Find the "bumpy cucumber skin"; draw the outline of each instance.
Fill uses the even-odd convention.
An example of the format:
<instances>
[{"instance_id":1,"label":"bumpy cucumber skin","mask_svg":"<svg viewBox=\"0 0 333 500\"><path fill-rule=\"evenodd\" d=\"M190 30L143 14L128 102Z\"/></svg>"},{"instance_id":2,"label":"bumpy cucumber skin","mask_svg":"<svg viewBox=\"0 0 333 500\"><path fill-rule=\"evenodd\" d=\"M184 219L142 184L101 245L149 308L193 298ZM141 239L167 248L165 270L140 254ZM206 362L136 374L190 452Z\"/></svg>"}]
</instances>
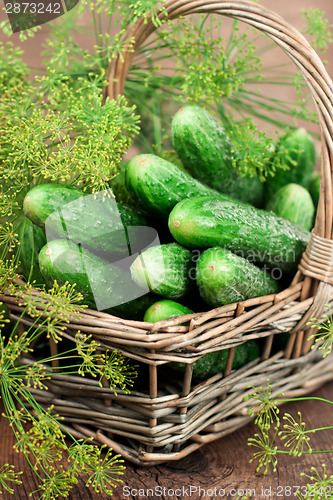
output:
<instances>
[{"instance_id":1,"label":"bumpy cucumber skin","mask_svg":"<svg viewBox=\"0 0 333 500\"><path fill-rule=\"evenodd\" d=\"M26 196L23 203L23 210L25 215L35 224L40 227L44 228L46 220L52 212L62 207L67 204L85 195L82 191L76 188L67 185L46 183L47 184L41 184L36 186L29 191Z\"/></svg>"},{"instance_id":2,"label":"bumpy cucumber skin","mask_svg":"<svg viewBox=\"0 0 333 500\"><path fill-rule=\"evenodd\" d=\"M152 154L142 154L133 158L128 162L125 174L127 188L131 194L147 211L156 216L167 217L174 206L180 201L184 199L199 195L206 196L214 195L225 200L230 198L201 183L172 163L162 158Z\"/></svg>"},{"instance_id":3,"label":"bumpy cucumber skin","mask_svg":"<svg viewBox=\"0 0 333 500\"><path fill-rule=\"evenodd\" d=\"M132 264L130 270L133 281L140 287L148 287L153 292L166 298L175 299L183 297L187 295L190 289L191 284L190 271L192 264L192 254L188 249L184 248L176 243L170 243L151 247L139 255Z\"/></svg>"},{"instance_id":4,"label":"bumpy cucumber skin","mask_svg":"<svg viewBox=\"0 0 333 500\"><path fill-rule=\"evenodd\" d=\"M176 316L180 316L188 314L192 314L194 311L183 305L175 301L167 299L162 300L158 301L148 308L144 316L144 321L153 323Z\"/></svg>"},{"instance_id":5,"label":"bumpy cucumber skin","mask_svg":"<svg viewBox=\"0 0 333 500\"><path fill-rule=\"evenodd\" d=\"M108 252L121 255L129 253L131 247L141 236L140 230L131 232L131 241L126 230L128 226L144 226L148 224L146 218L129 207L116 202L112 196L93 195L85 196L83 192L63 185L44 184L35 187L28 194L24 203L25 211L33 222L42 226L46 225L47 239L56 239L60 237L65 237L87 248L100 252Z\"/></svg>"},{"instance_id":6,"label":"bumpy cucumber skin","mask_svg":"<svg viewBox=\"0 0 333 500\"><path fill-rule=\"evenodd\" d=\"M263 201L263 186L258 177L240 176L233 164L233 150L232 145L224 129L212 115L198 106L186 105L175 114L172 121L172 134L173 146L187 171L195 178L215 189L232 197L257 206L261 206Z\"/></svg>"},{"instance_id":7,"label":"bumpy cucumber skin","mask_svg":"<svg viewBox=\"0 0 333 500\"><path fill-rule=\"evenodd\" d=\"M300 185L291 183L281 187L272 197L266 205L266 210L271 211L278 216L283 218L308 230L312 229L313 220L315 209L311 196L308 190Z\"/></svg>"},{"instance_id":8,"label":"bumpy cucumber skin","mask_svg":"<svg viewBox=\"0 0 333 500\"><path fill-rule=\"evenodd\" d=\"M157 296L149 293L141 296L142 290L131 280L129 270L121 269L107 262L85 249L68 240L60 239L48 242L41 250L39 256L40 269L47 285L52 288L55 279L60 286L66 283L76 284L76 291L82 294L84 304L93 309L97 309L93 291L98 293L99 303L106 307L98 307L106 312L130 319L142 319L147 308L157 300ZM115 290L119 298L118 305L107 307L112 303L108 300L114 296ZM136 293L138 298L128 301L128 291Z\"/></svg>"},{"instance_id":9,"label":"bumpy cucumber skin","mask_svg":"<svg viewBox=\"0 0 333 500\"><path fill-rule=\"evenodd\" d=\"M45 281L40 271L39 267L38 256L40 251L46 243L46 236L43 229L35 225L26 217L24 217L19 225L17 233L18 235L18 240L20 244L18 250L22 273L26 281L30 283L34 282L35 286L43 285Z\"/></svg>"},{"instance_id":10,"label":"bumpy cucumber skin","mask_svg":"<svg viewBox=\"0 0 333 500\"><path fill-rule=\"evenodd\" d=\"M196 197L179 202L169 215L169 230L177 242L187 248L208 248L216 246L221 246L253 262L262 263L272 268L278 268L282 271L294 271L309 240L310 233L302 228L274 215L270 212L249 206L242 206L231 201L222 201L212 197Z\"/></svg>"},{"instance_id":11,"label":"bumpy cucumber skin","mask_svg":"<svg viewBox=\"0 0 333 500\"><path fill-rule=\"evenodd\" d=\"M203 252L200 256L197 262L196 273L196 281L201 296L209 306L215 307L240 301L255 297L277 293L278 289L278 284L266 270L259 268L247 260L232 253L220 247L213 247Z\"/></svg>"},{"instance_id":12,"label":"bumpy cucumber skin","mask_svg":"<svg viewBox=\"0 0 333 500\"><path fill-rule=\"evenodd\" d=\"M223 372L226 366L228 350L222 350L206 354L193 363L193 377L202 380ZM252 340L247 341L247 342L236 347L233 362L233 369L237 369L243 366L247 363L255 359L259 356L259 348L256 342ZM169 366L175 370L183 372L185 368L185 363L172 362Z\"/></svg>"},{"instance_id":13,"label":"bumpy cucumber skin","mask_svg":"<svg viewBox=\"0 0 333 500\"><path fill-rule=\"evenodd\" d=\"M303 128L298 128L287 133L280 138L275 148L271 161L273 166L277 168L274 176L267 179L265 186L265 199L266 203L274 193L283 186L287 184L294 183L299 184L308 189L315 168L316 160L316 152L314 142L309 133ZM286 170L281 169L279 165L286 166Z\"/></svg>"}]
</instances>

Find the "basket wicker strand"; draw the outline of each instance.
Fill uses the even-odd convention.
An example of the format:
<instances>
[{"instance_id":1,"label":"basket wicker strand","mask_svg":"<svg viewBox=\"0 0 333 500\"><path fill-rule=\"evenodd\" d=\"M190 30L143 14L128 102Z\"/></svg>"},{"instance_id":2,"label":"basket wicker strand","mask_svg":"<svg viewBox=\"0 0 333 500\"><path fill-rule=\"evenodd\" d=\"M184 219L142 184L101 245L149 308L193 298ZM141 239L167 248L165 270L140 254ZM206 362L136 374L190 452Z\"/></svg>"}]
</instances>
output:
<instances>
[{"instance_id":1,"label":"basket wicker strand","mask_svg":"<svg viewBox=\"0 0 333 500\"><path fill-rule=\"evenodd\" d=\"M240 20L263 32L282 48L300 70L315 103L321 134L321 190L315 225L310 241L291 285L279 294L256 298L217 308L208 312L198 313L153 323L121 319L98 311L88 310L73 318L64 335L73 340L76 332L89 333L100 343L102 349L118 350L133 360L139 361L147 367L147 387L126 394L117 390L117 396L106 387L101 387L93 380L82 381L80 376L53 374L48 391L33 390L37 399L46 405L52 402L56 412L63 416L71 433L79 437L93 436L98 442L106 444L134 463L149 465L182 458L205 444L235 430L250 420L244 396L249 393L248 387L264 385L269 377L273 394L302 395L333 379L331 356L324 358L307 341L307 322L312 317L320 318L326 305L331 309L333 304L332 179L331 160L333 156L333 85L320 58L301 34L278 15L252 1L202 0L172 0L165 4L159 18L171 20L194 13L213 13ZM125 39L134 39L134 51L112 60L108 72L109 83L103 97L112 99L123 93L127 75L136 51L157 28L152 21L140 20L123 35ZM195 383L192 378L193 362L205 354L220 349L229 349L225 371L200 383ZM237 370L231 369L236 346L252 339L262 339L263 347L260 358ZM165 365L173 361L185 362L186 368L182 380L172 379L164 376ZM285 351L271 354L273 337L281 332L289 332L289 338ZM12 318L18 318L23 309L15 297L6 294L0 298L10 307ZM21 328L34 322L27 316L21 320Z\"/></svg>"}]
</instances>

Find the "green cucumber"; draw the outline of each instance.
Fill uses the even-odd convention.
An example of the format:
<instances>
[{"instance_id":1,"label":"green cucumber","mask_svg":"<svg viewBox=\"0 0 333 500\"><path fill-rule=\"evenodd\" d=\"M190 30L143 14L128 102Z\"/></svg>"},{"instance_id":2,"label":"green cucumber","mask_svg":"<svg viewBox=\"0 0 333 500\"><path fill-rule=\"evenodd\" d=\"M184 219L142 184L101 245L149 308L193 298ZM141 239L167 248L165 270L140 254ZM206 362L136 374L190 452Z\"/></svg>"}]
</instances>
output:
<instances>
[{"instance_id":1,"label":"green cucumber","mask_svg":"<svg viewBox=\"0 0 333 500\"><path fill-rule=\"evenodd\" d=\"M193 377L202 380L215 375L221 373L225 370L228 354L228 350L224 349L224 350L211 352L205 355L200 358L193 363ZM258 357L260 353L258 344L254 340L250 340L236 347L232 367L234 369L238 369ZM185 369L185 363L173 362L167 366L183 373Z\"/></svg>"},{"instance_id":2,"label":"green cucumber","mask_svg":"<svg viewBox=\"0 0 333 500\"><path fill-rule=\"evenodd\" d=\"M153 292L166 298L174 299L186 296L189 291L191 282L190 271L192 264L192 253L176 243L169 243L167 244L159 245L148 248L137 257L130 268L132 278L137 285L141 287L148 287Z\"/></svg>"},{"instance_id":3,"label":"green cucumber","mask_svg":"<svg viewBox=\"0 0 333 500\"><path fill-rule=\"evenodd\" d=\"M256 266L244 258L236 255L220 247L213 247L203 252L198 259L196 269L196 281L201 296L209 306L216 307L237 302L256 297L277 293L278 289L278 284L267 271Z\"/></svg>"},{"instance_id":4,"label":"green cucumber","mask_svg":"<svg viewBox=\"0 0 333 500\"><path fill-rule=\"evenodd\" d=\"M48 242L41 250L39 256L40 269L47 285L51 288L56 280L59 285L67 283L76 284L76 291L82 294L84 304L91 308L100 310L130 319L142 319L145 312L149 306L157 300L157 296L142 290L131 279L128 264L125 259L117 266L106 261L69 240L59 239Z\"/></svg>"},{"instance_id":5,"label":"green cucumber","mask_svg":"<svg viewBox=\"0 0 333 500\"><path fill-rule=\"evenodd\" d=\"M232 197L256 206L261 206L263 201L263 186L258 177L241 176L233 163L233 147L224 129L213 116L201 107L190 105L185 105L174 115L172 122L172 137L173 145L186 170L195 178L213 188Z\"/></svg>"},{"instance_id":6,"label":"green cucumber","mask_svg":"<svg viewBox=\"0 0 333 500\"><path fill-rule=\"evenodd\" d=\"M294 271L309 240L310 233L304 229L276 216L272 213L249 206L242 206L232 201L222 201L214 197L204 197L200 196L184 200L178 203L171 212L169 218L169 230L177 242L187 248L208 248L216 246L224 247L253 262L265 264L271 268L278 268L282 271Z\"/></svg>"},{"instance_id":7,"label":"green cucumber","mask_svg":"<svg viewBox=\"0 0 333 500\"><path fill-rule=\"evenodd\" d=\"M144 316L144 321L154 323L166 319L177 316L182 316L188 314L192 314L194 311L183 305L179 303L172 300L167 299L163 299L155 303L148 308Z\"/></svg>"},{"instance_id":8,"label":"green cucumber","mask_svg":"<svg viewBox=\"0 0 333 500\"><path fill-rule=\"evenodd\" d=\"M281 136L277 143L271 161L271 166L275 173L273 177L268 178L265 184L265 197L266 201L283 186L287 184L294 183L299 184L308 189L315 168L316 160L316 152L314 142L310 134L303 128L297 128Z\"/></svg>"},{"instance_id":9,"label":"green cucumber","mask_svg":"<svg viewBox=\"0 0 333 500\"><path fill-rule=\"evenodd\" d=\"M46 236L44 230L34 224L26 217L24 217L21 222L17 230L19 245L19 256L22 273L26 281L30 283L33 283L37 286L43 285L45 282L39 268L38 256L40 251L46 243Z\"/></svg>"},{"instance_id":10,"label":"green cucumber","mask_svg":"<svg viewBox=\"0 0 333 500\"><path fill-rule=\"evenodd\" d=\"M65 205L85 195L80 189L71 186L59 184L46 183L38 185L31 189L27 194L23 202L23 210L25 215L37 226L44 228L46 219L55 211L60 209Z\"/></svg>"},{"instance_id":11,"label":"green cucumber","mask_svg":"<svg viewBox=\"0 0 333 500\"><path fill-rule=\"evenodd\" d=\"M302 186L298 184L291 183L281 187L277 192L273 194L270 200L266 205L265 209L274 213L278 216L283 218L308 230L312 229L313 220L315 209L311 196L308 190Z\"/></svg>"},{"instance_id":12,"label":"green cucumber","mask_svg":"<svg viewBox=\"0 0 333 500\"><path fill-rule=\"evenodd\" d=\"M152 214L158 216L167 217L174 206L181 200L195 196L209 196L214 195L224 200L230 198L212 189L198 181L175 165L169 161L152 154L141 154L131 159L127 166L125 174L127 188L134 198L148 211Z\"/></svg>"},{"instance_id":13,"label":"green cucumber","mask_svg":"<svg viewBox=\"0 0 333 500\"><path fill-rule=\"evenodd\" d=\"M88 195L77 189L57 184L43 184L35 187L28 193L24 201L24 210L27 216L36 224L46 229L48 240L55 239L62 237L67 238L89 249L103 253L108 252L116 254L131 254L138 250L143 239L154 239L156 232L152 230L149 236L149 229L144 236L141 227L148 225L146 218L129 207L116 202L111 191L104 191L100 193Z\"/></svg>"}]
</instances>

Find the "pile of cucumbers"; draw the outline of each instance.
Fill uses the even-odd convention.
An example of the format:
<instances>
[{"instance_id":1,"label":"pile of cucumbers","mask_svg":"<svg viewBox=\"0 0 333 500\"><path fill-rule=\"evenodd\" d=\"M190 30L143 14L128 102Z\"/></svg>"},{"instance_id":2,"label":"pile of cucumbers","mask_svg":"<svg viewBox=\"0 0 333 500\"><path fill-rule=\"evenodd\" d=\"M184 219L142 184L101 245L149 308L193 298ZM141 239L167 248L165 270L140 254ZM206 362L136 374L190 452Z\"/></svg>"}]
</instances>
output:
<instances>
[{"instance_id":1,"label":"pile of cucumbers","mask_svg":"<svg viewBox=\"0 0 333 500\"><path fill-rule=\"evenodd\" d=\"M240 176L234 163L234 147L221 124L205 110L197 106L185 106L176 113L171 124L173 144L182 168L163 158L150 154L140 154L125 164L122 189L130 196L131 207L112 197L112 190L97 194L88 194L77 188L61 184L42 184L31 189L24 200L24 219L19 232L21 262L23 275L37 286L70 283L82 294L86 305L125 318L154 322L174 316L183 315L259 296L275 293L291 279L308 242L318 200L319 183L315 168L316 157L313 139L304 129L296 129L282 136L274 148L271 160L286 168L276 168L276 175L263 183L256 177ZM226 361L220 352L204 355L204 375L211 374ZM249 360L242 345L237 348L242 363ZM197 360L197 377L202 373L202 360ZM246 351L258 355L253 346Z\"/></svg>"}]
</instances>

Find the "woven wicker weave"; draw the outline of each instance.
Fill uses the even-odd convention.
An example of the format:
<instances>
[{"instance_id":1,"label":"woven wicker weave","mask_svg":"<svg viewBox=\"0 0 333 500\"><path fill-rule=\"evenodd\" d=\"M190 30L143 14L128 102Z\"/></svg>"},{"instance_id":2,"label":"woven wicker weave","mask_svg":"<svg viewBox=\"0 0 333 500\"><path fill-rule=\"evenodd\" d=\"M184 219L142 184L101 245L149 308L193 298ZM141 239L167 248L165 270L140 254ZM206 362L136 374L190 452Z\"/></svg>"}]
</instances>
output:
<instances>
[{"instance_id":1,"label":"woven wicker weave","mask_svg":"<svg viewBox=\"0 0 333 500\"><path fill-rule=\"evenodd\" d=\"M324 359L307 339L307 322L312 317L320 318L326 305L332 308L333 300L332 183L331 160L333 153L333 128L332 83L319 57L300 33L277 15L252 1L200 0L171 0L166 5L162 15L172 19L195 13L211 13L224 15L244 22L262 31L282 48L298 67L304 78L315 103L321 132L321 190L315 226L309 244L290 287L278 294L258 298L217 308L209 312L197 313L152 324L144 322L126 320L88 309L77 318L73 318L64 335L72 340L77 331L90 333L101 345L101 349L118 349L127 356L147 365L147 381L128 395L117 390L117 396L107 388L102 388L93 380L83 380L78 376L53 375L47 391L34 391L37 399L46 404L53 403L56 412L64 416L71 433L79 437L92 436L100 443L106 443L130 461L141 464L154 464L169 460L178 460L205 444L235 430L249 421L246 404L242 398L249 392L248 386L263 386L269 378L274 394L282 392L286 395L301 395L313 390L333 378L332 360L330 356ZM140 20L125 33L125 38L135 37L134 53L127 52L124 59L113 59L108 72L109 83L104 97L114 98L122 93L131 62L138 48L156 29L152 22ZM205 353L228 348L228 358L225 372L199 383L192 381L192 363ZM231 369L236 346L251 339L262 339L263 347L260 358L237 370ZM185 373L176 380L165 375L165 365L173 360L187 363ZM281 332L289 332L289 339L285 351L271 354L273 338ZM2 300L10 307L12 318L18 318L22 310L15 297L1 296ZM29 316L21 319L21 328L33 323Z\"/></svg>"}]
</instances>

